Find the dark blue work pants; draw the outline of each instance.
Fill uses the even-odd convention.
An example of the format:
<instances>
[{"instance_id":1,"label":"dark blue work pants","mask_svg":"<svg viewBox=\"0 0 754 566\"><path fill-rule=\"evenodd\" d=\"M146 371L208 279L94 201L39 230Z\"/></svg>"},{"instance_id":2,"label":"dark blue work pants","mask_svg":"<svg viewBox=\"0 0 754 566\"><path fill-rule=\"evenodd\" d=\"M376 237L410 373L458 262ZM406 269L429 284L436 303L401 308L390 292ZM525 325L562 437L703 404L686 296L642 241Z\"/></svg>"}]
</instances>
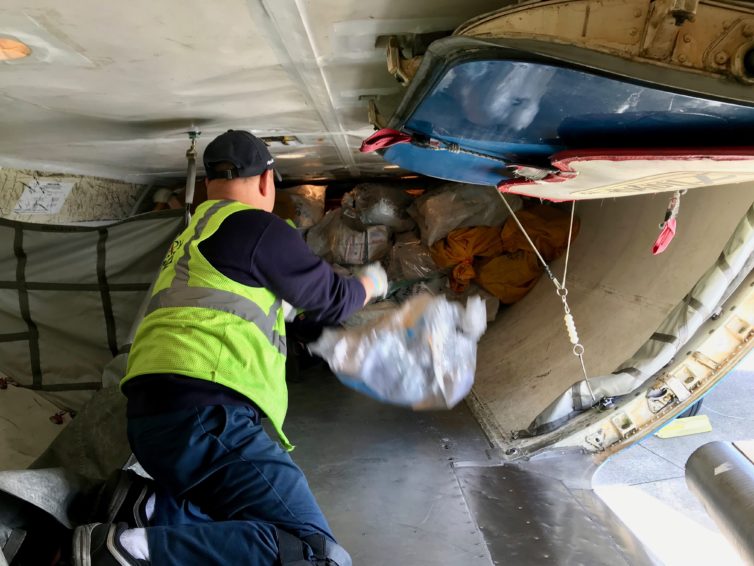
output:
<instances>
[{"instance_id":1,"label":"dark blue work pants","mask_svg":"<svg viewBox=\"0 0 754 566\"><path fill-rule=\"evenodd\" d=\"M129 418L128 434L131 447L140 463L159 485L155 514L147 533L151 561L155 566L200 564L270 566L275 564L278 556L275 526L301 537L321 533L330 539L334 538L301 470L294 464L289 455L270 439L260 424L258 415L252 408L243 406L206 406L153 416Z\"/></svg>"}]
</instances>

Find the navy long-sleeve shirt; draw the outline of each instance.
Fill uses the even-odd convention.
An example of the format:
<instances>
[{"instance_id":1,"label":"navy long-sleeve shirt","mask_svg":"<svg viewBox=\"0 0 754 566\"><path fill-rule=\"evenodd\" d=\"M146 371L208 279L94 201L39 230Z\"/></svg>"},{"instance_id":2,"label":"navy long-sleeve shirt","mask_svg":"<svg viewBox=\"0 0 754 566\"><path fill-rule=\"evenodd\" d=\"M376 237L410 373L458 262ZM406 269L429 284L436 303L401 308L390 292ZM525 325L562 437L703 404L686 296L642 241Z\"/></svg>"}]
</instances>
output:
<instances>
[{"instance_id":1,"label":"navy long-sleeve shirt","mask_svg":"<svg viewBox=\"0 0 754 566\"><path fill-rule=\"evenodd\" d=\"M216 232L199 245L199 250L210 264L228 278L248 286L266 288L295 308L304 310L308 319L327 324L335 324L347 318L365 304L365 289L359 280L340 276L325 262L311 251L297 230L273 214L259 210L242 210L227 217ZM178 410L195 406L215 404L249 404L249 399L231 389L215 383L172 374L153 374L133 378L123 388L128 399L128 416L137 416Z\"/></svg>"},{"instance_id":2,"label":"navy long-sleeve shirt","mask_svg":"<svg viewBox=\"0 0 754 566\"><path fill-rule=\"evenodd\" d=\"M307 318L329 324L334 324L346 319L365 304L365 291L359 280L338 276L327 263L313 253L296 230L273 214L258 210L247 210L234 213L226 219L214 234L199 245L200 251L209 262L224 275L242 284L254 287L264 287L296 308L307 312Z\"/></svg>"}]
</instances>

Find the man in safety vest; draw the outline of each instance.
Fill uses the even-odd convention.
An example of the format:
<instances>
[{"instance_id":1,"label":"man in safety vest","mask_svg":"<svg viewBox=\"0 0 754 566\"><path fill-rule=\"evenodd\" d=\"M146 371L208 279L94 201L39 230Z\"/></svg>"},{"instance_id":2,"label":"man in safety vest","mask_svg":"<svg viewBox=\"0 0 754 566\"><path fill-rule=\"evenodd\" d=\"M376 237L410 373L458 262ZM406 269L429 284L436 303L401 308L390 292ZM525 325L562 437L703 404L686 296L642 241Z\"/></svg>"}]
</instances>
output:
<instances>
[{"instance_id":1,"label":"man in safety vest","mask_svg":"<svg viewBox=\"0 0 754 566\"><path fill-rule=\"evenodd\" d=\"M288 403L285 379L286 340L283 301L307 313L308 318L325 323L337 323L388 290L385 272L378 264L367 267L360 278L342 278L311 251L295 229L271 213L275 200L273 160L264 143L248 132L230 130L209 143L204 154L208 200L198 207L188 227L178 236L165 257L144 318L137 331L121 387L128 400L128 436L134 454L155 483L124 472L109 485L100 523L78 527L74 534L74 563L94 566L124 564L249 564L253 565L300 564L351 566L350 556L336 541L303 475L286 451L292 448L282 429ZM267 435L259 421L263 415L268 418L285 450Z\"/></svg>"}]
</instances>

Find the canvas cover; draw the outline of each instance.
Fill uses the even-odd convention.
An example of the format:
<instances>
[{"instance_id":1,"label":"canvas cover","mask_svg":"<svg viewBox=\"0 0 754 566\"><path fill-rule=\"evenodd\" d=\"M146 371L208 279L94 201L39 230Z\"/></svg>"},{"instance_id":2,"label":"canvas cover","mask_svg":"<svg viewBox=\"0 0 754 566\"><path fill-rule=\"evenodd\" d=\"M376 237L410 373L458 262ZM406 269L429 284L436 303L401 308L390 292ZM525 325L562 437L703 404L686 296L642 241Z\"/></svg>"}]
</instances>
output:
<instances>
[{"instance_id":1,"label":"canvas cover","mask_svg":"<svg viewBox=\"0 0 754 566\"><path fill-rule=\"evenodd\" d=\"M102 384L103 368L120 353L127 351L133 322L168 246L182 227L183 217L179 210L137 216L114 224L94 226L34 224L0 219L0 373L21 385L35 390L61 408L79 410Z\"/></svg>"}]
</instances>

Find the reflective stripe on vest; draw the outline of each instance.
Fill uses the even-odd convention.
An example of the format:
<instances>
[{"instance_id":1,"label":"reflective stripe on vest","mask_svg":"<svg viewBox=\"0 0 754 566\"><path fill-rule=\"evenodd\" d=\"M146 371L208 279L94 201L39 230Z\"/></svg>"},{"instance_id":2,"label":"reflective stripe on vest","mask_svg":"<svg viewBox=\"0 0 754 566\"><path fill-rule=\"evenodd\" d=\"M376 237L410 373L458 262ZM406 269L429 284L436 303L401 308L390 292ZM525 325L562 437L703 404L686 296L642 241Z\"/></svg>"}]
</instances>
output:
<instances>
[{"instance_id":1,"label":"reflective stripe on vest","mask_svg":"<svg viewBox=\"0 0 754 566\"><path fill-rule=\"evenodd\" d=\"M192 236L184 245L184 252L175 265L175 274L169 287L161 290L154 294L147 308L145 317L161 307L197 307L215 310L235 315L257 326L270 342L282 355L286 355L286 337L280 335L275 328L277 320L277 313L282 303L277 298L266 315L258 304L251 300L231 292L213 288L188 286L189 264L191 257L191 244L199 238L212 216L224 207L234 203L230 201L220 201L211 206L205 215L198 221Z\"/></svg>"}]
</instances>

